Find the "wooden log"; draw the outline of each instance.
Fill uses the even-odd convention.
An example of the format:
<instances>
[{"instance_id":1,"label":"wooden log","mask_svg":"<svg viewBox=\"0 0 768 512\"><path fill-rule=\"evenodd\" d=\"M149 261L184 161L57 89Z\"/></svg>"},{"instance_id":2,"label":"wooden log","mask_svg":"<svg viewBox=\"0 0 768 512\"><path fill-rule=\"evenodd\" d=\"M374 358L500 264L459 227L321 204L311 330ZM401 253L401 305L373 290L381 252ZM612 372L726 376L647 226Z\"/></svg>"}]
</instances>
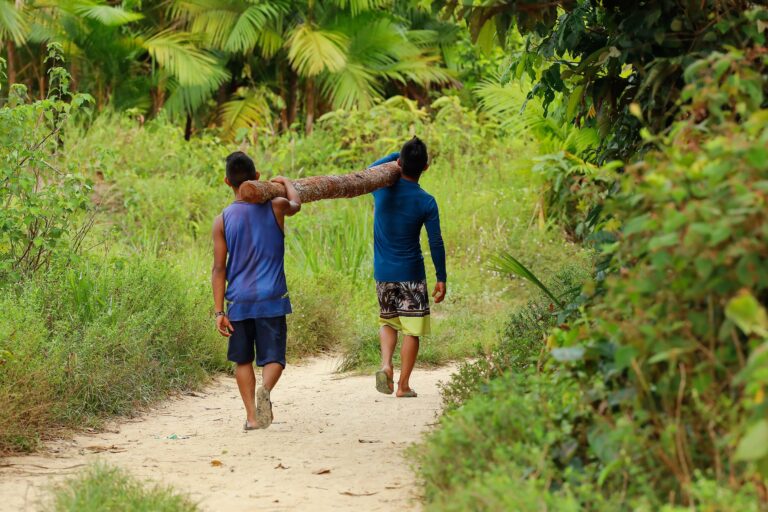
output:
<instances>
[{"instance_id":1,"label":"wooden log","mask_svg":"<svg viewBox=\"0 0 768 512\"><path fill-rule=\"evenodd\" d=\"M400 177L400 168L397 162L390 162L358 172L342 175L336 175L314 176L295 180L293 183L303 203L326 199L348 198L362 195L387 186L393 185ZM277 197L286 197L286 191L282 184L266 181L246 181L240 185L240 195L242 200L251 203L263 203Z\"/></svg>"}]
</instances>

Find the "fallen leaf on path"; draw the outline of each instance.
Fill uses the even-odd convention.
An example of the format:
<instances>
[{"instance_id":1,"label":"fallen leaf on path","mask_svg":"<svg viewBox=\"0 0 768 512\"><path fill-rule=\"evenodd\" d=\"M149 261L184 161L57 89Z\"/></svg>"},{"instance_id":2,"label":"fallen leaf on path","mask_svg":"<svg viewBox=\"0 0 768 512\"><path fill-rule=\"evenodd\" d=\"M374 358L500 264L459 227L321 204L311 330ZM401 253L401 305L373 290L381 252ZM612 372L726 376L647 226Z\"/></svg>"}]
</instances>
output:
<instances>
[{"instance_id":1,"label":"fallen leaf on path","mask_svg":"<svg viewBox=\"0 0 768 512\"><path fill-rule=\"evenodd\" d=\"M289 467L284 466L281 462L273 469L289 469Z\"/></svg>"},{"instance_id":2,"label":"fallen leaf on path","mask_svg":"<svg viewBox=\"0 0 768 512\"><path fill-rule=\"evenodd\" d=\"M312 474L319 475L327 474L331 473L331 469L327 468L322 468L312 472L314 473Z\"/></svg>"},{"instance_id":3,"label":"fallen leaf on path","mask_svg":"<svg viewBox=\"0 0 768 512\"><path fill-rule=\"evenodd\" d=\"M210 462L211 466L215 467L219 467L223 466L223 463L219 460L215 459Z\"/></svg>"},{"instance_id":4,"label":"fallen leaf on path","mask_svg":"<svg viewBox=\"0 0 768 512\"><path fill-rule=\"evenodd\" d=\"M380 443L383 441L378 440L374 440L358 439L359 443Z\"/></svg>"},{"instance_id":5,"label":"fallen leaf on path","mask_svg":"<svg viewBox=\"0 0 768 512\"><path fill-rule=\"evenodd\" d=\"M349 491L340 491L339 494L346 495L346 496L359 497L371 496L379 493L377 492L368 492L356 493Z\"/></svg>"}]
</instances>

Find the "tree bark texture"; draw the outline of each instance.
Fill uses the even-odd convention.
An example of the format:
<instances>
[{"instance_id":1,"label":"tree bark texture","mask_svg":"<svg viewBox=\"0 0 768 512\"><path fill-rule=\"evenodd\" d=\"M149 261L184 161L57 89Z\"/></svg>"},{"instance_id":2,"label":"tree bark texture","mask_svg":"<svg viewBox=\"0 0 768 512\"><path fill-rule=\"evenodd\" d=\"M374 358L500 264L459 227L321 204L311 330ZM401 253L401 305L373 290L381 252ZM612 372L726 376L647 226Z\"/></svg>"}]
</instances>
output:
<instances>
[{"instance_id":1,"label":"tree bark texture","mask_svg":"<svg viewBox=\"0 0 768 512\"><path fill-rule=\"evenodd\" d=\"M338 175L316 176L299 179L293 182L302 202L310 202L325 199L350 198L369 193L377 189L393 185L400 177L400 168L397 162L390 162L352 174ZM240 185L240 194L243 201L254 203L263 203L277 197L286 197L285 187L280 183L256 181L247 181Z\"/></svg>"},{"instance_id":2,"label":"tree bark texture","mask_svg":"<svg viewBox=\"0 0 768 512\"><path fill-rule=\"evenodd\" d=\"M16 60L15 45L13 41L9 40L6 42L7 58L7 79L9 85L16 83L17 79L16 72Z\"/></svg>"}]
</instances>

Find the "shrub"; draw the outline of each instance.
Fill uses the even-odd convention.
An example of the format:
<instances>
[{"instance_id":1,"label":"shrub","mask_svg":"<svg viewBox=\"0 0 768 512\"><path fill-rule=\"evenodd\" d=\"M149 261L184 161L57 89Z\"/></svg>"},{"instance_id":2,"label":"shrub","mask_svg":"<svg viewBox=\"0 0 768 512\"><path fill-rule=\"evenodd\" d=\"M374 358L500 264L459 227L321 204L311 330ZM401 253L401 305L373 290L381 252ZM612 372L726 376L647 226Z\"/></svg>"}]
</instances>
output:
<instances>
[{"instance_id":1,"label":"shrub","mask_svg":"<svg viewBox=\"0 0 768 512\"><path fill-rule=\"evenodd\" d=\"M549 330L547 355L538 368L524 368L521 377L512 371L490 382L488 392L476 395L448 415L440 430L431 436L422 459L429 497L437 504L451 504L452 496L483 488L482 479L492 475L494 465L509 464L511 474L544 481L549 494L539 497L542 504L566 491L588 510L672 510L679 505L711 510L765 509L768 499L768 403L765 392L768 387L768 238L765 191L768 180L768 110L764 110L766 48L760 46L713 54L687 68L684 117L666 133L646 139L657 147L623 174L621 191L605 202L611 220L604 225L622 228L603 237L619 241L603 245L603 254L611 257L608 277L583 286L592 299L585 310ZM549 405L554 399L559 415L555 423ZM518 415L528 419L525 430L515 419ZM539 434L549 420L548 437ZM538 466L529 457L541 455Z\"/></svg>"},{"instance_id":2,"label":"shrub","mask_svg":"<svg viewBox=\"0 0 768 512\"><path fill-rule=\"evenodd\" d=\"M558 323L558 315L551 299L541 292L526 304L515 308L500 335L502 339L487 353L480 351L475 360L462 362L449 381L440 385L444 406L450 410L458 407L478 392L487 392L489 382L506 373L525 374L537 366L544 354L545 342L548 331ZM561 270L550 285L553 292L567 302L575 300L579 292L579 284L586 279L585 269L574 266L570 266Z\"/></svg>"},{"instance_id":3,"label":"shrub","mask_svg":"<svg viewBox=\"0 0 768 512\"><path fill-rule=\"evenodd\" d=\"M554 334L553 343L575 355L581 352L585 361L576 364L572 373L596 408L590 427L589 445L604 467L604 493L624 488L624 471L642 468L658 502L690 503L694 499L689 490L697 468L705 477L735 489L754 478L764 500L768 500L764 478L768 475L768 452L758 446L768 446L768 405L765 400L768 323L764 309L768 304L768 237L764 185L768 176L768 111L760 109L764 79L759 71L766 49L758 48L726 54L717 53L686 71L690 84L683 95L691 99L689 120L678 123L668 136L660 138L661 150L649 153L644 161L628 169L621 194L609 203L611 213L623 224L620 243L607 248L615 253L615 265L621 268L605 282L606 296L581 320ZM618 422L626 423L626 437L619 445L611 442ZM702 112L710 112L702 123Z\"/></svg>"}]
</instances>

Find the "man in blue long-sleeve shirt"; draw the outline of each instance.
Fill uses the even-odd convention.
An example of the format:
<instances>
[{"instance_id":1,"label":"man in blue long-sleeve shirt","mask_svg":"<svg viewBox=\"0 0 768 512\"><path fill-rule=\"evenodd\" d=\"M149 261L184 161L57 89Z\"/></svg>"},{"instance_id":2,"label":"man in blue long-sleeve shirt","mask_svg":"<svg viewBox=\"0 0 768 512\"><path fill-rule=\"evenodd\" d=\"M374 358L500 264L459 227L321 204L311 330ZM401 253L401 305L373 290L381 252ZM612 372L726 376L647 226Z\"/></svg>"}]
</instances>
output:
<instances>
[{"instance_id":1,"label":"man in blue long-sleeve shirt","mask_svg":"<svg viewBox=\"0 0 768 512\"><path fill-rule=\"evenodd\" d=\"M436 303L442 302L446 293L446 280L445 251L441 234L438 209L435 199L420 187L418 181L429 165L426 145L416 136L403 146L400 153L394 153L375 162L373 166L397 160L401 168L401 177L394 185L374 191L374 275L380 307L379 319L382 367L376 374L376 390L386 394L394 393L393 365L392 361L399 330L404 334L401 350L401 370L396 397L417 397L416 392L410 387L409 380L418 353L420 337L430 333L429 302L424 261L420 245L420 233L423 225L427 230L431 255L436 271L436 285L432 294Z\"/></svg>"}]
</instances>

